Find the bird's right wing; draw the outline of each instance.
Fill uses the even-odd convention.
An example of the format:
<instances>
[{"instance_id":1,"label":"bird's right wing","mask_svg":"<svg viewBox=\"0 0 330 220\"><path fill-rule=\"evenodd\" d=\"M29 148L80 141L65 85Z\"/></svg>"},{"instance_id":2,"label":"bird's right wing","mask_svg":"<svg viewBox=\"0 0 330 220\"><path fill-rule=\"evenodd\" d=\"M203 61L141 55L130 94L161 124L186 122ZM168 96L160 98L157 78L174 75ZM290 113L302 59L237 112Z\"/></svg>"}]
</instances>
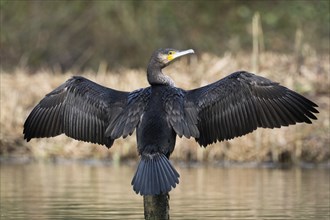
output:
<instances>
[{"instance_id":1,"label":"bird's right wing","mask_svg":"<svg viewBox=\"0 0 330 220\"><path fill-rule=\"evenodd\" d=\"M78 140L106 145L107 147L111 147L115 138L125 136L124 132L132 133L139 120L139 115L143 113L144 105L140 103L139 108L134 110L135 114L135 118L123 118L123 111L132 112L131 106L136 107L136 102L139 102L139 95L143 97L143 90L138 90L131 93L119 91L104 87L85 78L76 76L70 79L50 93L46 95L32 111L26 120L24 126L24 137L28 142L31 138L48 137L52 137L64 133L68 136ZM126 119L134 122L135 126L131 124L129 128L124 129L116 133L117 137L112 137L111 134L106 135L106 131L111 124L115 124L125 123Z\"/></svg>"},{"instance_id":2,"label":"bird's right wing","mask_svg":"<svg viewBox=\"0 0 330 220\"><path fill-rule=\"evenodd\" d=\"M236 72L216 82L194 90L186 91L185 98L185 107L186 111L196 108L196 112L190 117L197 118L197 125L199 132L199 136L195 137L197 142L203 146L219 141L231 139L235 137L241 136L253 131L258 127L271 128L285 126L299 122L311 123L311 119L317 119L313 113L319 113L316 109L317 105L306 98L291 90L267 79L247 72L242 71Z\"/></svg>"}]
</instances>

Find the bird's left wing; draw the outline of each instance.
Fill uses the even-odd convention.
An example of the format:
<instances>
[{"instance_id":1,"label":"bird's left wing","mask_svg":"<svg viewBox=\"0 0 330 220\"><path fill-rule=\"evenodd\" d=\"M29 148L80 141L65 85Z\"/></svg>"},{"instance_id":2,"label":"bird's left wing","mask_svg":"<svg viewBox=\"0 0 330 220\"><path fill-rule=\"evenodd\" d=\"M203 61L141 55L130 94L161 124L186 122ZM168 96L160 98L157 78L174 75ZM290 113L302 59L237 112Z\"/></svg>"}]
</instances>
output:
<instances>
[{"instance_id":1,"label":"bird's left wing","mask_svg":"<svg viewBox=\"0 0 330 220\"><path fill-rule=\"evenodd\" d=\"M199 136L195 137L198 143L203 146L219 141L231 139L251 132L259 127L270 128L285 126L299 122L311 123L311 119L317 119L313 113L318 113L316 104L306 98L291 90L267 79L247 72L236 72L216 82L203 87L188 91L186 91L185 98L185 109L192 109L196 108L196 113L192 117L197 119L197 125L199 132Z\"/></svg>"},{"instance_id":2,"label":"bird's left wing","mask_svg":"<svg viewBox=\"0 0 330 220\"><path fill-rule=\"evenodd\" d=\"M130 111L131 104L139 101L138 97L142 90L135 91L131 93L119 91L104 87L85 78L77 76L68 80L43 98L37 106L31 112L25 122L24 127L24 137L28 142L31 138L48 137L52 137L64 133L68 136L78 140L106 145L108 147L112 146L114 139L125 135L122 133L113 138L110 134L106 136L106 131L109 126L115 122L120 122L122 113L125 110ZM139 119L138 115L143 113L143 106L139 109L135 109L136 114L134 119L130 119L137 124ZM126 127L125 132L131 133L134 128L131 124L128 130Z\"/></svg>"}]
</instances>

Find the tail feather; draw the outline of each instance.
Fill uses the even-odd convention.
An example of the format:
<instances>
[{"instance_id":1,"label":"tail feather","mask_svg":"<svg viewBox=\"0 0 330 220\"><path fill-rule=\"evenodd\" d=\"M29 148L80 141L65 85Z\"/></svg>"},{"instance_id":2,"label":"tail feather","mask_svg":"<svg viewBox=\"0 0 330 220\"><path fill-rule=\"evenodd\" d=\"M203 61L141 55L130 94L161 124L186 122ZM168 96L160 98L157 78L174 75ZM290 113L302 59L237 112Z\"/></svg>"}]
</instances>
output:
<instances>
[{"instance_id":1,"label":"tail feather","mask_svg":"<svg viewBox=\"0 0 330 220\"><path fill-rule=\"evenodd\" d=\"M179 174L171 164L167 157L163 154L159 153L143 155L142 154L141 159L136 172L132 180L133 189L137 194L139 193L142 195L157 195L169 192L173 187L174 189L179 182Z\"/></svg>"}]
</instances>

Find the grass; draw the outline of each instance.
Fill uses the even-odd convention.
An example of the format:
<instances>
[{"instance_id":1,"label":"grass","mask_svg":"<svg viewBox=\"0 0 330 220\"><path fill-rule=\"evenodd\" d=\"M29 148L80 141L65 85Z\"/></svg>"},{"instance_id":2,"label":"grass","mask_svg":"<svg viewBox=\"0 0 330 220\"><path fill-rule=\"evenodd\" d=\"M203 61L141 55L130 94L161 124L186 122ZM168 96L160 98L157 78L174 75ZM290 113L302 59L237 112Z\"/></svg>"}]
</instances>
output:
<instances>
[{"instance_id":1,"label":"grass","mask_svg":"<svg viewBox=\"0 0 330 220\"><path fill-rule=\"evenodd\" d=\"M303 64L299 66L300 74L297 74L297 67L294 56L285 54L269 53L262 53L260 57L259 75L267 77L308 97L319 105L318 120L311 125L303 124L277 129L260 129L243 137L228 141L213 144L205 149L201 147L192 139L178 138L175 151L172 155L173 160L186 161L221 162L225 161L248 162L254 161L261 162L322 162L330 160L329 143L329 55L315 55L305 58ZM22 158L28 157L37 158L54 158L58 157L79 159L83 158L110 159L118 161L137 157L135 135L124 139L117 139L110 151L106 147L73 140L63 135L53 138L33 139L28 143L23 140L23 123L32 109L44 96L73 75L82 75L100 84L120 90L130 91L139 88L148 86L144 70L124 69L114 72L102 62L97 73L86 71L82 73L69 72L63 73L42 70L30 75L26 69L17 69L11 73L1 72L1 117L0 154L4 157L14 156ZM219 57L209 54L202 54L198 57L193 56L189 59L183 59L165 69L164 72L171 76L179 87L186 89L192 89L215 81L234 71L241 70L252 71L250 54L239 53L235 55L229 54Z\"/></svg>"}]
</instances>

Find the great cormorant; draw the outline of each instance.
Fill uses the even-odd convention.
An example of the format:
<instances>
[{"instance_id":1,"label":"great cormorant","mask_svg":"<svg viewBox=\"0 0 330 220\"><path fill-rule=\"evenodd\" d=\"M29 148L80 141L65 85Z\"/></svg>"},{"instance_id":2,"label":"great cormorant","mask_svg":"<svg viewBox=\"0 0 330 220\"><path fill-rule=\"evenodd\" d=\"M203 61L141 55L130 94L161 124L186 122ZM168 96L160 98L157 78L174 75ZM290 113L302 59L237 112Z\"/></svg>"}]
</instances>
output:
<instances>
[{"instance_id":1,"label":"great cormorant","mask_svg":"<svg viewBox=\"0 0 330 220\"><path fill-rule=\"evenodd\" d=\"M175 147L176 136L193 137L202 147L217 141L227 140L250 133L259 127L272 128L291 125L300 122L311 123L311 119L317 119L313 113L318 113L316 104L299 94L268 79L243 71L235 72L224 78L206 86L191 90L186 90L175 87L172 79L162 73L162 69L179 57L193 53L193 50L180 51L173 49L158 49L152 55L147 70L147 78L150 86L130 92L119 91L104 87L80 76L73 77L45 96L29 115L24 125L24 137L28 142L31 138L52 137L64 133L68 136L78 140L95 143L111 147L115 139L131 135L136 128L138 152L141 159L132 181L134 191L143 195L155 195L169 192L173 188L179 183L179 175L168 159Z\"/></svg>"}]
</instances>

